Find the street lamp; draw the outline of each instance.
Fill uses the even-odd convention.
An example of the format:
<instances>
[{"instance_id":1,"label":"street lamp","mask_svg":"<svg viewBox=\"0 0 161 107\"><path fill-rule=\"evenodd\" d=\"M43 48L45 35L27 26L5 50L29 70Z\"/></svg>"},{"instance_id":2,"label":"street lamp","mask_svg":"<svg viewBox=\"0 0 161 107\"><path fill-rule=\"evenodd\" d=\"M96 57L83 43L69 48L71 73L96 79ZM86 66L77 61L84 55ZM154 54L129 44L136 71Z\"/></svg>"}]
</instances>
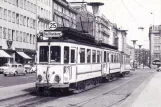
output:
<instances>
[{"instance_id":1,"label":"street lamp","mask_svg":"<svg viewBox=\"0 0 161 107\"><path fill-rule=\"evenodd\" d=\"M96 17L98 13L99 7L100 6L104 5L104 3L98 2L89 2L91 3L87 3L87 5L92 6L93 14L94 18L93 23L93 35L95 39L96 39ZM96 40L96 41L97 41L98 40Z\"/></svg>"},{"instance_id":2,"label":"street lamp","mask_svg":"<svg viewBox=\"0 0 161 107\"><path fill-rule=\"evenodd\" d=\"M139 47L139 65L140 67L140 62L142 62L141 57L140 59L141 53L141 49L142 45L138 45Z\"/></svg>"},{"instance_id":3,"label":"street lamp","mask_svg":"<svg viewBox=\"0 0 161 107\"><path fill-rule=\"evenodd\" d=\"M135 64L135 47L137 40L130 40L133 42L134 50L134 56L133 67L134 71L135 70L135 66L134 68Z\"/></svg>"}]
</instances>

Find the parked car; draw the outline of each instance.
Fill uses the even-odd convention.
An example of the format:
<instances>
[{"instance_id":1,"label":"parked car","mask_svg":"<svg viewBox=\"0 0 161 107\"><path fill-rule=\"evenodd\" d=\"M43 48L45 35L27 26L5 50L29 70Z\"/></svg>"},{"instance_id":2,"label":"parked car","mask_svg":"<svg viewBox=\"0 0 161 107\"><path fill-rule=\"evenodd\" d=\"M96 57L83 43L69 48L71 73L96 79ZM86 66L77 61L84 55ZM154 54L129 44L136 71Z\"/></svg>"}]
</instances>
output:
<instances>
[{"instance_id":1,"label":"parked car","mask_svg":"<svg viewBox=\"0 0 161 107\"><path fill-rule=\"evenodd\" d=\"M12 64L7 63L5 64L4 65L0 67L0 73L3 73L4 71L5 70L12 66Z\"/></svg>"},{"instance_id":2,"label":"parked car","mask_svg":"<svg viewBox=\"0 0 161 107\"><path fill-rule=\"evenodd\" d=\"M28 64L24 65L24 66L26 74L27 73L32 73L31 70L32 66Z\"/></svg>"},{"instance_id":3,"label":"parked car","mask_svg":"<svg viewBox=\"0 0 161 107\"><path fill-rule=\"evenodd\" d=\"M31 69L31 71L32 73L36 73L36 66L33 65Z\"/></svg>"},{"instance_id":4,"label":"parked car","mask_svg":"<svg viewBox=\"0 0 161 107\"><path fill-rule=\"evenodd\" d=\"M159 72L161 71L161 67L160 65L157 69L158 73Z\"/></svg>"},{"instance_id":5,"label":"parked car","mask_svg":"<svg viewBox=\"0 0 161 107\"><path fill-rule=\"evenodd\" d=\"M26 75L25 69L22 64L12 64L12 66L5 70L4 71L4 76L12 75L16 76L21 74Z\"/></svg>"}]
</instances>

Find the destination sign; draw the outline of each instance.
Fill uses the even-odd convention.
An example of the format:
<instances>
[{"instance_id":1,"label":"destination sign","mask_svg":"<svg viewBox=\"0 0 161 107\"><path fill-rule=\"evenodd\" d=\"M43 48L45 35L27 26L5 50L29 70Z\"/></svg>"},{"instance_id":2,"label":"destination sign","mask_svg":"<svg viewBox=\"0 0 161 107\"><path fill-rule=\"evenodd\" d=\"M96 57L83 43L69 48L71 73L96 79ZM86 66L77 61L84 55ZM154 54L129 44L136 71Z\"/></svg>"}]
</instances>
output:
<instances>
[{"instance_id":1,"label":"destination sign","mask_svg":"<svg viewBox=\"0 0 161 107\"><path fill-rule=\"evenodd\" d=\"M44 31L44 37L61 37L63 35L62 32L58 31L53 31L49 30L51 31Z\"/></svg>"}]
</instances>

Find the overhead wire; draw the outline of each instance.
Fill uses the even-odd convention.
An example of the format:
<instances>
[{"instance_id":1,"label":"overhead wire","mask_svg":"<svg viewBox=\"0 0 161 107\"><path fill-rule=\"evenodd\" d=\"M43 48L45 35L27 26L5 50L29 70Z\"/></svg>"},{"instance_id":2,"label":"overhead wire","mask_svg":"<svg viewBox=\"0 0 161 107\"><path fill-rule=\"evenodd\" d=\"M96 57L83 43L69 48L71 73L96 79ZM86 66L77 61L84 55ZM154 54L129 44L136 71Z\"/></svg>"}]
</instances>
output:
<instances>
[{"instance_id":1,"label":"overhead wire","mask_svg":"<svg viewBox=\"0 0 161 107\"><path fill-rule=\"evenodd\" d=\"M133 19L133 21L135 21L138 26L140 26L137 22L136 20L126 5L123 0L121 0L122 3L130 15Z\"/></svg>"}]
</instances>

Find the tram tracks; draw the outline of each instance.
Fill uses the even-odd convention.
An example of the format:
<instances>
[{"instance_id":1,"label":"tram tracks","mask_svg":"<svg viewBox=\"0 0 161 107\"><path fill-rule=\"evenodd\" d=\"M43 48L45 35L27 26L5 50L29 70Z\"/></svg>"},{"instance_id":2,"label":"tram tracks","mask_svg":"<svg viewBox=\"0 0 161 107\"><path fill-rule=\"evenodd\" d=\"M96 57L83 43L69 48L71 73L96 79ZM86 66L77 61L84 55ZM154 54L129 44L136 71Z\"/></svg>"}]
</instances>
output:
<instances>
[{"instance_id":1,"label":"tram tracks","mask_svg":"<svg viewBox=\"0 0 161 107\"><path fill-rule=\"evenodd\" d=\"M36 92L33 92L31 93L19 96L14 96L16 97L6 99L0 100L0 107L33 107L38 106L43 104L47 104L49 102L60 100L65 101L67 99L74 98L72 97L79 96L79 94L72 94L62 95L59 93L56 94L58 95L54 95L47 97L42 96L38 96L34 93ZM118 85L104 92L99 94L100 95L92 96L92 98L86 99L83 100L77 103L71 103L69 102L67 106L69 107L73 107L74 105L74 107L83 105L88 103L102 96L106 95L119 88L127 84L128 84L133 81L138 79L139 77L140 76L136 76L131 79L126 80L125 78L126 81L121 84ZM125 94L125 98L127 96L128 98L128 95ZM120 101L122 101L121 99Z\"/></svg>"}]
</instances>

